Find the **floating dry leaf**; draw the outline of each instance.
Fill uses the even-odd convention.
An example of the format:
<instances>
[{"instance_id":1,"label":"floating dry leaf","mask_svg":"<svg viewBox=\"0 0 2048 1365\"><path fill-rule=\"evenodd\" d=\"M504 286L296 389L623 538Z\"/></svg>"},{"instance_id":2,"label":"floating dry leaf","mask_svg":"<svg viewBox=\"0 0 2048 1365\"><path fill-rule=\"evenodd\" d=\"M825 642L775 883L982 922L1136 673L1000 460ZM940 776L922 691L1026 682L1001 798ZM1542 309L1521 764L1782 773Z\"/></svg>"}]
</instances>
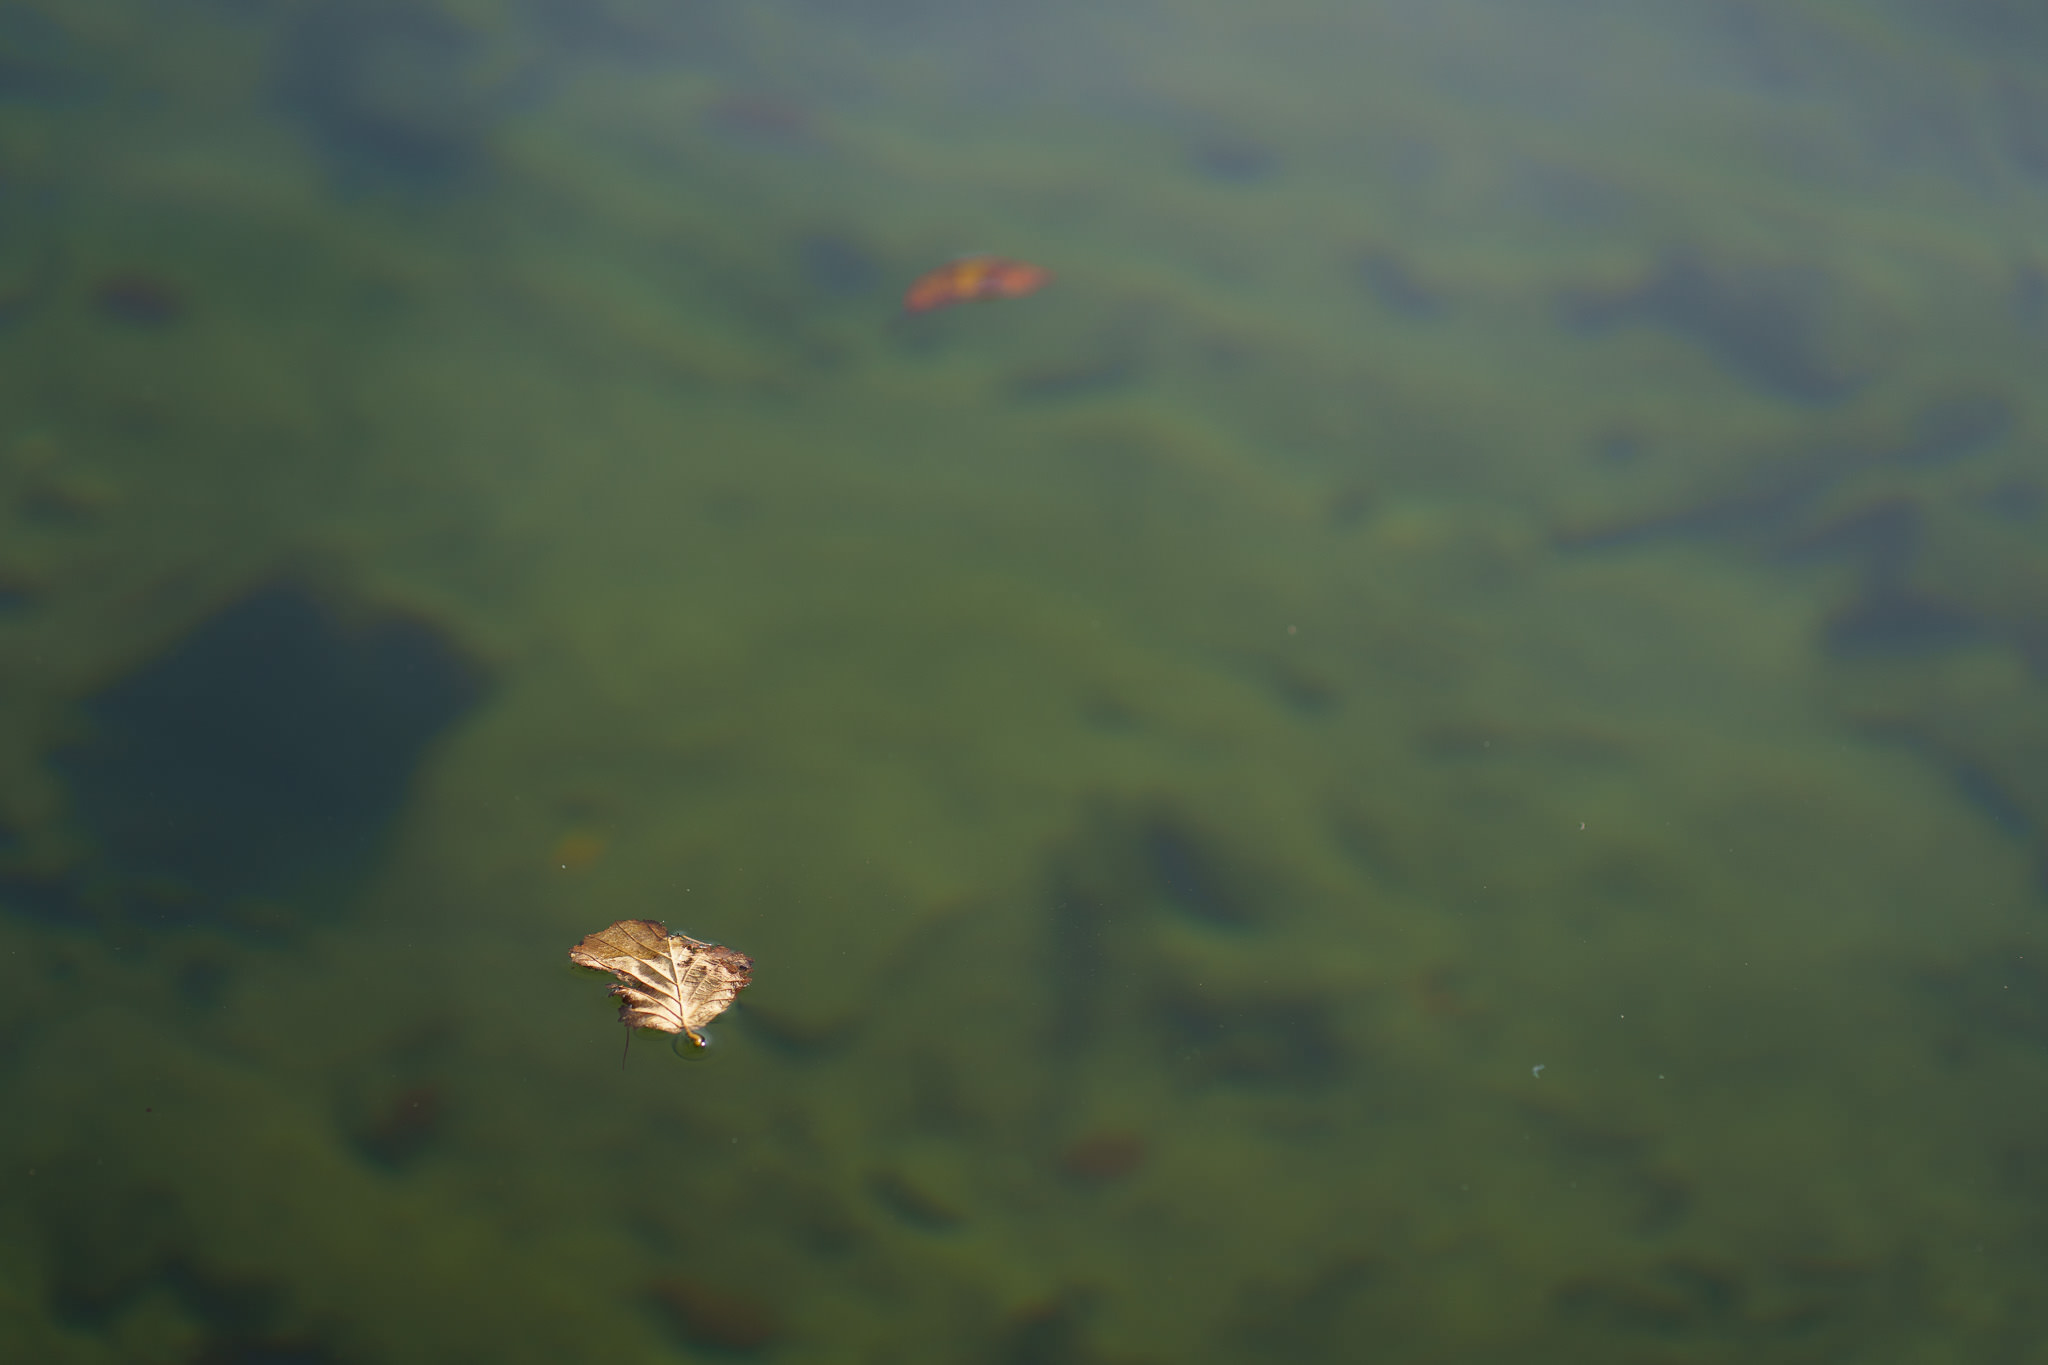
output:
<instances>
[{"instance_id":1,"label":"floating dry leaf","mask_svg":"<svg viewBox=\"0 0 2048 1365\"><path fill-rule=\"evenodd\" d=\"M685 1034L700 1048L706 1041L697 1031L726 1010L751 978L752 958L729 948L669 933L663 924L646 920L623 920L587 937L569 951L575 964L611 973L618 980L609 990L621 999L619 1019L630 1027Z\"/></svg>"}]
</instances>

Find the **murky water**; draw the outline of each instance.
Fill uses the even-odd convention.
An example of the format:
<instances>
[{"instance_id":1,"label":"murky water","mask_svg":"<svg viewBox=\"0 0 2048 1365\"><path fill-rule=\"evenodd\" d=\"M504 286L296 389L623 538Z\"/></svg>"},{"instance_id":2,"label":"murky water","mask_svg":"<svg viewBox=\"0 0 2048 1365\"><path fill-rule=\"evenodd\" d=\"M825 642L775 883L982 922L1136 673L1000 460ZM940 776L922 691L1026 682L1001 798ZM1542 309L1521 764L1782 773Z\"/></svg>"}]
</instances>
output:
<instances>
[{"instance_id":1,"label":"murky water","mask_svg":"<svg viewBox=\"0 0 2048 1365\"><path fill-rule=\"evenodd\" d=\"M619 0L6 0L0 40L0 1357L39 1362L758 1361L1119 1365L1241 1361L2020 1361L2040 1357L2048 1254L2048 386L2048 24L2025 4L1704 0L1104 6ZM630 917L744 950L755 977L700 1055L643 1031L626 1057L604 980L569 966L572 943ZM1050 269L1035 294L900 316L910 282L968 251Z\"/></svg>"}]
</instances>

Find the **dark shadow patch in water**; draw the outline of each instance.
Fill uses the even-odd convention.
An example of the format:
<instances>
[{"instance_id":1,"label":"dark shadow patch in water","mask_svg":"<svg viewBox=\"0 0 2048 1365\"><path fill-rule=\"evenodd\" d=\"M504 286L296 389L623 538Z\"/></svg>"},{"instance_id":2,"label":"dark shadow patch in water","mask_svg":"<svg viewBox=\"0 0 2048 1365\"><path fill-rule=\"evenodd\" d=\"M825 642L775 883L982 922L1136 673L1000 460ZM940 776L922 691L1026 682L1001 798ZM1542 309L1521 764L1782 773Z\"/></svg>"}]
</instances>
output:
<instances>
[{"instance_id":1,"label":"dark shadow patch in water","mask_svg":"<svg viewBox=\"0 0 2048 1365\"><path fill-rule=\"evenodd\" d=\"M1093 1306L1093 1295L1081 1291L1069 1290L1053 1298L1029 1305L1012 1316L1004 1325L994 1352L986 1358L990 1365L1090 1365L1101 1358L1090 1341L1087 1327Z\"/></svg>"},{"instance_id":2,"label":"dark shadow patch in water","mask_svg":"<svg viewBox=\"0 0 2048 1365\"><path fill-rule=\"evenodd\" d=\"M1143 847L1153 883L1171 909L1192 923L1228 931L1243 931L1256 927L1261 915L1241 889L1241 878L1224 862L1213 845L1190 826L1165 813L1154 817L1143 831Z\"/></svg>"},{"instance_id":3,"label":"dark shadow patch in water","mask_svg":"<svg viewBox=\"0 0 2048 1365\"><path fill-rule=\"evenodd\" d=\"M1342 1252L1289 1279L1262 1278L1243 1289L1232 1332L1240 1339L1247 1359L1330 1360L1347 1358L1348 1332L1354 1316L1373 1293L1391 1281L1395 1267L1381 1256L1367 1252Z\"/></svg>"},{"instance_id":4,"label":"dark shadow patch in water","mask_svg":"<svg viewBox=\"0 0 2048 1365\"><path fill-rule=\"evenodd\" d=\"M1957 791L1969 805L1983 814L2004 832L2016 838L2032 838L2036 829L2036 821L2023 798L1998 774L1982 764L1967 758L1957 757L1949 763L1949 775Z\"/></svg>"},{"instance_id":5,"label":"dark shadow patch in water","mask_svg":"<svg viewBox=\"0 0 2048 1365\"><path fill-rule=\"evenodd\" d=\"M1994 393L1958 394L1932 402L1920 410L1912 420L1907 443L1894 456L1901 464L1925 466L1951 463L1982 453L2004 439L2017 425L2012 405Z\"/></svg>"},{"instance_id":6,"label":"dark shadow patch in water","mask_svg":"<svg viewBox=\"0 0 2048 1365\"><path fill-rule=\"evenodd\" d=\"M1736 1269L1690 1258L1670 1258L1635 1276L1586 1276L1566 1281L1553 1291L1553 1304L1562 1315L1583 1325L1609 1330L1671 1337L1714 1337L1745 1332L1746 1287Z\"/></svg>"},{"instance_id":7,"label":"dark shadow patch in water","mask_svg":"<svg viewBox=\"0 0 2048 1365\"><path fill-rule=\"evenodd\" d=\"M2048 966L2044 966L2039 952L2023 942L1987 947L1958 962L1919 973L1916 983L1933 1007L1935 1024L1928 1034L1932 1045L1948 1062L1965 1066L1974 1062L1987 1044L2006 1043L2048 1053Z\"/></svg>"},{"instance_id":8,"label":"dark shadow patch in water","mask_svg":"<svg viewBox=\"0 0 2048 1365\"><path fill-rule=\"evenodd\" d=\"M1973 500L1974 506L1981 512L2005 522L2026 522L2040 519L2048 503L2048 493L2039 482L2021 476L2003 480Z\"/></svg>"},{"instance_id":9,"label":"dark shadow patch in water","mask_svg":"<svg viewBox=\"0 0 2048 1365\"><path fill-rule=\"evenodd\" d=\"M848 296L867 293L877 288L881 280L881 268L873 253L852 237L832 232L818 232L804 237L798 246L803 275L812 287L826 294Z\"/></svg>"},{"instance_id":10,"label":"dark shadow patch in water","mask_svg":"<svg viewBox=\"0 0 2048 1365\"><path fill-rule=\"evenodd\" d=\"M760 1044L791 1060L812 1061L838 1055L858 1034L858 1021L850 1018L814 1020L776 1010L772 1007L751 1003L744 1009L735 1009L721 1019L722 1026L727 1020Z\"/></svg>"},{"instance_id":11,"label":"dark shadow patch in water","mask_svg":"<svg viewBox=\"0 0 2048 1365\"><path fill-rule=\"evenodd\" d=\"M1787 564L1848 561L1859 571L1851 596L1821 624L1818 644L1836 658L1903 657L1995 644L2011 645L2038 667L2032 628L1970 603L1942 600L1910 582L1924 542L1930 513L1923 499L1900 492L1877 493L1830 514L1826 508L1857 475L1951 465L2007 443L2018 425L2013 403L1996 393L1965 391L1923 403L1890 438L1869 436L1818 443L1806 451L1751 461L1716 490L1664 509L1558 530L1552 542L1563 551L1615 550L1661 542L1696 539L1722 540ZM1972 511L2018 520L2034 516L2038 490L2025 480L2007 480L1977 499Z\"/></svg>"},{"instance_id":12,"label":"dark shadow patch in water","mask_svg":"<svg viewBox=\"0 0 2048 1365\"><path fill-rule=\"evenodd\" d=\"M1102 894L1092 883L1091 869L1058 867L1049 896L1044 962L1049 1000L1048 1049L1056 1056L1072 1056L1091 1045L1111 1012L1106 990L1122 960L1132 955L1130 924L1115 898Z\"/></svg>"},{"instance_id":13,"label":"dark shadow patch in water","mask_svg":"<svg viewBox=\"0 0 2048 1365\"><path fill-rule=\"evenodd\" d=\"M1882 582L1873 584L1851 602L1828 617L1821 634L1827 653L1844 658L1890 657L1929 654L1970 647L1994 639L1993 633L1970 611L1914 591Z\"/></svg>"},{"instance_id":14,"label":"dark shadow patch in water","mask_svg":"<svg viewBox=\"0 0 2048 1365\"><path fill-rule=\"evenodd\" d=\"M331 1365L340 1357L319 1341L281 1326L287 1293L276 1282L202 1263L184 1248L188 1228L175 1199L161 1189L110 1186L100 1162L87 1166L81 1155L58 1165L41 1182L50 1205L43 1210L48 1305L55 1319L77 1330L119 1336L123 1315L145 1298L160 1295L173 1299L199 1330L199 1339L184 1359L204 1365Z\"/></svg>"},{"instance_id":15,"label":"dark shadow patch in water","mask_svg":"<svg viewBox=\"0 0 2048 1365\"><path fill-rule=\"evenodd\" d=\"M1628 1224L1641 1235L1671 1232L1687 1218L1695 1202L1694 1183L1684 1172L1661 1160L1657 1136L1548 1104L1524 1101L1518 1106L1531 1138L1540 1142L1545 1155L1561 1171L1590 1192L1597 1190L1613 1200Z\"/></svg>"},{"instance_id":16,"label":"dark shadow patch in water","mask_svg":"<svg viewBox=\"0 0 2048 1365\"><path fill-rule=\"evenodd\" d=\"M658 1315L671 1332L695 1352L721 1358L745 1358L768 1352L782 1340L783 1333L778 1314L771 1303L743 1292L691 1276L671 1275L659 1278L649 1286L649 1296Z\"/></svg>"},{"instance_id":17,"label":"dark shadow patch in water","mask_svg":"<svg viewBox=\"0 0 2048 1365\"><path fill-rule=\"evenodd\" d=\"M2048 100L2028 84L2007 78L1993 84L1987 103L1995 133L2007 160L2035 180L2048 184Z\"/></svg>"},{"instance_id":18,"label":"dark shadow patch in water","mask_svg":"<svg viewBox=\"0 0 2048 1365\"><path fill-rule=\"evenodd\" d=\"M381 1046L346 1063L335 1089L335 1114L339 1130L368 1164L386 1173L400 1173L438 1149L447 1139L451 1111L457 1107L456 1091L445 1078L459 1034L453 1019L430 1015L410 1023Z\"/></svg>"},{"instance_id":19,"label":"dark shadow patch in water","mask_svg":"<svg viewBox=\"0 0 2048 1365\"><path fill-rule=\"evenodd\" d=\"M1246 185L1255 184L1271 178L1279 169L1280 159L1271 148L1245 137L1227 134L1216 134L1198 138L1189 146L1190 165L1205 178L1227 184Z\"/></svg>"},{"instance_id":20,"label":"dark shadow patch in water","mask_svg":"<svg viewBox=\"0 0 2048 1365\"><path fill-rule=\"evenodd\" d=\"M1189 990L1169 991L1160 1002L1159 1019L1165 1053L1198 1083L1249 1087L1319 1090L1338 1082L1348 1069L1348 1060L1329 1002L1308 996L1218 1003Z\"/></svg>"},{"instance_id":21,"label":"dark shadow patch in water","mask_svg":"<svg viewBox=\"0 0 2048 1365\"><path fill-rule=\"evenodd\" d=\"M1218 948L1235 943L1251 949L1269 940L1261 931L1275 920L1268 903L1288 894L1285 878L1262 869L1210 833L1176 805L1162 799L1134 803L1108 799L1092 807L1073 836L1052 849L1047 857L1042 970L1049 994L1045 1046L1070 1074L1102 1039L1120 1033L1149 1036L1158 1028L1158 1001L1193 996L1164 959L1161 936L1178 926L1195 931ZM1202 1013L1192 1002L1183 1013Z\"/></svg>"},{"instance_id":22,"label":"dark shadow patch in water","mask_svg":"<svg viewBox=\"0 0 2048 1365\"><path fill-rule=\"evenodd\" d=\"M392 1172L406 1169L440 1140L446 1128L447 1087L433 1082L422 1082L374 1099L349 1127L356 1147L370 1163Z\"/></svg>"},{"instance_id":23,"label":"dark shadow patch in water","mask_svg":"<svg viewBox=\"0 0 2048 1365\"><path fill-rule=\"evenodd\" d=\"M1822 328L1824 281L1817 270L1744 267L1712 261L1696 250L1678 249L1669 252L1639 283L1616 291L1582 290L1568 292L1561 301L1561 318L1570 329L1592 334L1628 324L1658 326L1698 345L1731 374L1772 395L1799 403L1822 404L1843 400L1862 386L1863 380L1851 374L1829 354Z\"/></svg>"},{"instance_id":24,"label":"dark shadow patch in water","mask_svg":"<svg viewBox=\"0 0 2048 1365\"><path fill-rule=\"evenodd\" d=\"M262 587L204 621L157 658L84 703L93 734L54 760L71 789L78 818L98 849L102 874L126 889L157 884L168 889L155 898L161 919L217 919L230 899L257 897L329 902L365 872L428 744L481 698L486 683L481 670L428 621L396 613L351 620L304 586L286 583Z\"/></svg>"},{"instance_id":25,"label":"dark shadow patch in water","mask_svg":"<svg viewBox=\"0 0 2048 1365\"><path fill-rule=\"evenodd\" d=\"M335 1365L339 1358L319 1345L287 1341L230 1341L210 1345L194 1357L194 1365Z\"/></svg>"},{"instance_id":26,"label":"dark shadow patch in water","mask_svg":"<svg viewBox=\"0 0 2048 1365\"><path fill-rule=\"evenodd\" d=\"M2048 329L2048 272L2030 263L2024 263L2015 268L2008 296L2008 302L2013 314L2022 326L2030 330Z\"/></svg>"},{"instance_id":27,"label":"dark shadow patch in water","mask_svg":"<svg viewBox=\"0 0 2048 1365\"><path fill-rule=\"evenodd\" d=\"M1787 562L1800 563L1845 558L1861 562L1867 574L1893 584L1909 568L1921 545L1925 518L1921 505L1911 497L1884 497L1792 539L1781 554Z\"/></svg>"},{"instance_id":28,"label":"dark shadow patch in water","mask_svg":"<svg viewBox=\"0 0 2048 1365\"><path fill-rule=\"evenodd\" d=\"M1355 262L1357 278L1377 302L1391 313L1411 321L1427 321L1439 317L1444 312L1445 302L1442 292L1421 281L1401 257L1382 250L1371 250L1360 255Z\"/></svg>"},{"instance_id":29,"label":"dark shadow patch in water","mask_svg":"<svg viewBox=\"0 0 2048 1365\"><path fill-rule=\"evenodd\" d=\"M91 916L75 890L63 877L39 875L30 872L11 870L0 873L0 910L53 925L62 925L83 922Z\"/></svg>"},{"instance_id":30,"label":"dark shadow patch in water","mask_svg":"<svg viewBox=\"0 0 2048 1365\"><path fill-rule=\"evenodd\" d=\"M322 0L302 10L286 33L277 62L278 103L304 130L339 182L350 190L379 187L419 190L443 186L480 167L485 157L487 133L504 91L485 88L477 69L477 38L437 9L385 0Z\"/></svg>"},{"instance_id":31,"label":"dark shadow patch in water","mask_svg":"<svg viewBox=\"0 0 2048 1365\"><path fill-rule=\"evenodd\" d=\"M1722 488L1675 506L1594 524L1560 529L1553 542L1564 550L1606 550L1695 538L1721 539L1775 547L1796 530L1797 523L1828 490L1855 471L1880 463L1883 455L1854 446L1832 444L1786 458L1774 456L1735 473Z\"/></svg>"},{"instance_id":32,"label":"dark shadow patch in water","mask_svg":"<svg viewBox=\"0 0 2048 1365\"><path fill-rule=\"evenodd\" d=\"M1314 668L1286 658L1273 658L1262 671L1263 680L1274 696L1293 713L1310 718L1323 718L1337 710L1342 700L1341 687L1329 677Z\"/></svg>"},{"instance_id":33,"label":"dark shadow patch in water","mask_svg":"<svg viewBox=\"0 0 2048 1365\"><path fill-rule=\"evenodd\" d=\"M1012 376L1005 381L1006 392L1014 399L1035 402L1074 400L1107 394L1130 386L1142 377L1143 368L1132 356L1111 355L1029 370Z\"/></svg>"},{"instance_id":34,"label":"dark shadow patch in water","mask_svg":"<svg viewBox=\"0 0 2048 1365\"><path fill-rule=\"evenodd\" d=\"M2048 895L2048 821L2034 781L2037 767L2028 753L1974 751L1943 736L1938 727L1908 718L1890 716L1865 719L1860 727L1871 739L1904 747L1948 784L1958 798L2007 837L2033 846L2037 869L2036 882L2040 891Z\"/></svg>"},{"instance_id":35,"label":"dark shadow patch in water","mask_svg":"<svg viewBox=\"0 0 2048 1365\"><path fill-rule=\"evenodd\" d=\"M0 5L0 104L54 105L76 102L90 89L74 58L74 39L56 20L40 9L17 3Z\"/></svg>"},{"instance_id":36,"label":"dark shadow patch in water","mask_svg":"<svg viewBox=\"0 0 2048 1365\"><path fill-rule=\"evenodd\" d=\"M951 1232L966 1223L966 1214L946 1199L900 1171L886 1169L875 1172L870 1178L869 1190L876 1203L905 1226L929 1233Z\"/></svg>"},{"instance_id":37,"label":"dark shadow patch in water","mask_svg":"<svg viewBox=\"0 0 2048 1365\"><path fill-rule=\"evenodd\" d=\"M190 306L184 292L168 280L145 271L130 269L116 272L100 279L93 289L93 301L98 312L106 320L134 328L156 330L170 327L184 320Z\"/></svg>"}]
</instances>

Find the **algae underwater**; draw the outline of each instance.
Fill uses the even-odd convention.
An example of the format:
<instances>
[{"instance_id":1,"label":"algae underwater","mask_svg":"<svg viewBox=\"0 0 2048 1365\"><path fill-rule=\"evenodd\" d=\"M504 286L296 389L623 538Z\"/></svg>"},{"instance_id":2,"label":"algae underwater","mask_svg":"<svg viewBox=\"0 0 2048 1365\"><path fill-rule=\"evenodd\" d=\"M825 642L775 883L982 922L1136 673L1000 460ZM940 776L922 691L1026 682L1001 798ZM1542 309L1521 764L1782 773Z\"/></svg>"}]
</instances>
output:
<instances>
[{"instance_id":1,"label":"algae underwater","mask_svg":"<svg viewBox=\"0 0 2048 1365\"><path fill-rule=\"evenodd\" d=\"M43 1362L709 1361L977 1362L2032 1360L2048 1246L2048 471L2045 25L2018 3L1400 0L1260 6L603 0L6 0L0 33L0 1357ZM615 1000L563 956L600 925L660 924L675 982L712 945L757 966L677 996L692 1030L719 991L715 1047L619 1051ZM1033 297L902 315L906 290L962 252L1052 273Z\"/></svg>"}]
</instances>

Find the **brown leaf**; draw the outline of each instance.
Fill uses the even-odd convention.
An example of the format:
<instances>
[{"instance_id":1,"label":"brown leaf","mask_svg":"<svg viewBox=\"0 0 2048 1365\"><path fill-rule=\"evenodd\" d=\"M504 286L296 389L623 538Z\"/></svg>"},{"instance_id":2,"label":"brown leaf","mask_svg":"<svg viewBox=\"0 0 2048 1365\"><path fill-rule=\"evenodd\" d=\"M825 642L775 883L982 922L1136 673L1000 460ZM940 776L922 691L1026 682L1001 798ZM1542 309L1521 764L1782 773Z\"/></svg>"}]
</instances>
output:
<instances>
[{"instance_id":1,"label":"brown leaf","mask_svg":"<svg viewBox=\"0 0 2048 1365\"><path fill-rule=\"evenodd\" d=\"M682 935L670 935L663 924L646 920L623 920L587 937L569 951L575 964L611 973L618 981L609 990L621 999L619 1019L630 1027L685 1034L700 1048L706 1042L697 1030L726 1010L750 979L752 958L724 946L705 943Z\"/></svg>"},{"instance_id":2,"label":"brown leaf","mask_svg":"<svg viewBox=\"0 0 2048 1365\"><path fill-rule=\"evenodd\" d=\"M1145 1162L1150 1147L1144 1137L1132 1132L1111 1129L1098 1131L1084 1136L1072 1143L1060 1154L1058 1164L1065 1174L1083 1181L1105 1183L1123 1178L1133 1173Z\"/></svg>"},{"instance_id":3,"label":"brown leaf","mask_svg":"<svg viewBox=\"0 0 2048 1365\"><path fill-rule=\"evenodd\" d=\"M781 1334L776 1314L768 1304L677 1275L657 1280L651 1287L657 1303L685 1340L710 1352L739 1355L756 1353L774 1344Z\"/></svg>"}]
</instances>

